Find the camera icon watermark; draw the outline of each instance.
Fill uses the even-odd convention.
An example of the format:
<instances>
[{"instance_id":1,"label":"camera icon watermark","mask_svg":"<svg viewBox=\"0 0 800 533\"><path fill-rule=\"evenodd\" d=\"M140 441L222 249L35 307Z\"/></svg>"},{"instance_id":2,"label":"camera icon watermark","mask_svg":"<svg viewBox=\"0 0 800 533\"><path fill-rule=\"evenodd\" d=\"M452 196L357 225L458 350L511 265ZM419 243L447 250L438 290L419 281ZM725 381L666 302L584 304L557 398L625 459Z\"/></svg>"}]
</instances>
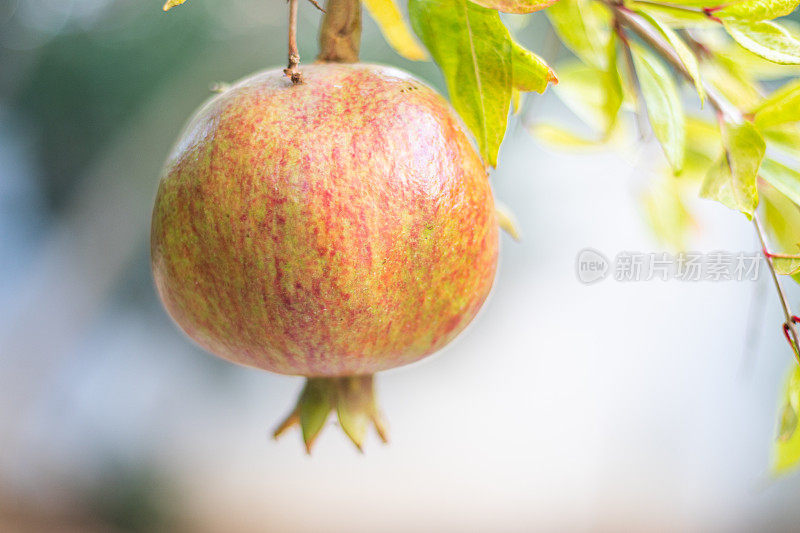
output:
<instances>
[{"instance_id":1,"label":"camera icon watermark","mask_svg":"<svg viewBox=\"0 0 800 533\"><path fill-rule=\"evenodd\" d=\"M591 248L584 248L576 255L576 274L579 281L585 284L593 284L609 277L622 282L659 280L696 281L755 281L759 278L762 255L757 252L729 252L725 251L701 252L683 252L678 254L628 251L620 252L611 261L599 251Z\"/></svg>"}]
</instances>

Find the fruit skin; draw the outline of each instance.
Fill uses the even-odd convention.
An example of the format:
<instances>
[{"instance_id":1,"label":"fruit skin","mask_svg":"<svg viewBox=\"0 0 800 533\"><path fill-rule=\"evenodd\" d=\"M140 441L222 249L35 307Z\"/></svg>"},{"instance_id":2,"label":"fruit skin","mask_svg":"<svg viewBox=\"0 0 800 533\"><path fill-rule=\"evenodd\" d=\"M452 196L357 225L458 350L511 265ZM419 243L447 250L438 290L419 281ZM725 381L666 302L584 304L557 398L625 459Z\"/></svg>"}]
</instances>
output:
<instances>
[{"instance_id":1,"label":"fruit skin","mask_svg":"<svg viewBox=\"0 0 800 533\"><path fill-rule=\"evenodd\" d=\"M151 231L151 262L157 289L170 315L190 337L210 352L234 362L280 373L310 376L339 376L369 374L415 361L443 347L470 322L490 292L497 264L498 234L492 195L485 169L456 114L440 95L402 71L377 65L320 64L303 66L304 84L293 86L280 70L261 72L241 81L206 103L189 123L168 160L157 193Z\"/></svg>"}]
</instances>

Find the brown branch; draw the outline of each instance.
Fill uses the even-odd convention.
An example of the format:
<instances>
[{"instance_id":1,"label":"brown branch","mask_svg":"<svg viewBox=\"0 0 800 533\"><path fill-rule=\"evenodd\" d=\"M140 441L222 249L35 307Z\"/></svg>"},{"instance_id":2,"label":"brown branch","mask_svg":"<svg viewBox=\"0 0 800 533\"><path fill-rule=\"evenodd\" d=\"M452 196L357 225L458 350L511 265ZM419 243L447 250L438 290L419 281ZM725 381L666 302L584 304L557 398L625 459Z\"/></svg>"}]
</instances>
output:
<instances>
[{"instance_id":1,"label":"brown branch","mask_svg":"<svg viewBox=\"0 0 800 533\"><path fill-rule=\"evenodd\" d=\"M297 43L297 29L298 7L298 0L289 0L289 18L288 41L288 65L284 72L286 76L290 77L293 84L301 84L303 81L302 75L299 69L300 58Z\"/></svg>"},{"instance_id":2,"label":"brown branch","mask_svg":"<svg viewBox=\"0 0 800 533\"><path fill-rule=\"evenodd\" d=\"M327 0L325 13L320 30L320 52L317 59L324 62L337 62L348 63L357 62L359 57L361 30L361 0Z\"/></svg>"},{"instance_id":3,"label":"brown branch","mask_svg":"<svg viewBox=\"0 0 800 533\"><path fill-rule=\"evenodd\" d=\"M793 318L793 314L788 303L788 301L774 266L773 259L775 255L770 253L768 247L765 236L760 223L759 218L756 212L753 218L755 228L762 246L762 250L767 263L775 286L778 293L779 299L785 316L784 329L788 329L794 344L793 348L796 354L800 348L800 339Z\"/></svg>"},{"instance_id":4,"label":"brown branch","mask_svg":"<svg viewBox=\"0 0 800 533\"><path fill-rule=\"evenodd\" d=\"M614 18L614 29L618 36L621 42L624 54L625 62L631 91L636 101L636 110L634 113L640 140L645 140L647 130L646 121L646 107L644 102L635 68L629 40L618 18Z\"/></svg>"}]
</instances>

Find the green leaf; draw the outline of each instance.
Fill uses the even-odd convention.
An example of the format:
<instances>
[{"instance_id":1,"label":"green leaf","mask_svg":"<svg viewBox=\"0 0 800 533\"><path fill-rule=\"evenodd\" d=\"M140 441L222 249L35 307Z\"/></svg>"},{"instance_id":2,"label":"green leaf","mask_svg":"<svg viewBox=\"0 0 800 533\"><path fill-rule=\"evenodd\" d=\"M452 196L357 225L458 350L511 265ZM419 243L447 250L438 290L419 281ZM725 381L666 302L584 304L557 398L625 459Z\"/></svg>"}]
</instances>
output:
<instances>
[{"instance_id":1,"label":"green leaf","mask_svg":"<svg viewBox=\"0 0 800 533\"><path fill-rule=\"evenodd\" d=\"M800 175L797 171L770 159L765 159L762 163L759 175L786 196L797 205L800 205ZM800 240L800 234L798 234L798 240Z\"/></svg>"},{"instance_id":2,"label":"green leaf","mask_svg":"<svg viewBox=\"0 0 800 533\"><path fill-rule=\"evenodd\" d=\"M765 142L755 127L749 121L738 124L724 124L722 128L722 137L724 149L723 155L710 169L700 191L700 197L716 200L733 209L739 210L751 219L758 202L757 181L758 171L766 149Z\"/></svg>"},{"instance_id":3,"label":"green leaf","mask_svg":"<svg viewBox=\"0 0 800 533\"><path fill-rule=\"evenodd\" d=\"M410 60L427 60L427 54L415 38L394 1L390 0L363 0L365 7L377 24L388 43L402 56Z\"/></svg>"},{"instance_id":4,"label":"green leaf","mask_svg":"<svg viewBox=\"0 0 800 533\"><path fill-rule=\"evenodd\" d=\"M542 78L548 79L553 75L545 63L532 54L523 54L521 46L515 50L512 38L500 19L498 12L464 0L409 0L409 13L412 26L443 72L452 104L475 136L482 156L489 165L496 166L498 150L505 134L512 90L516 79L517 86L541 88Z\"/></svg>"},{"instance_id":5,"label":"green leaf","mask_svg":"<svg viewBox=\"0 0 800 533\"><path fill-rule=\"evenodd\" d=\"M560 0L547 9L545 13L562 43L584 62L602 71L606 65L605 44L609 35L609 14L607 9L587 0Z\"/></svg>"},{"instance_id":6,"label":"green leaf","mask_svg":"<svg viewBox=\"0 0 800 533\"><path fill-rule=\"evenodd\" d=\"M778 434L774 444L773 459L773 474L783 474L797 466L800 461L800 431L796 431L798 422L798 412L800 412L800 367L794 363L785 383L782 398L778 424Z\"/></svg>"},{"instance_id":7,"label":"green leaf","mask_svg":"<svg viewBox=\"0 0 800 533\"><path fill-rule=\"evenodd\" d=\"M554 72L542 58L512 41L512 69L513 87L520 91L534 91L542 94L550 83L557 84L558 80Z\"/></svg>"},{"instance_id":8,"label":"green leaf","mask_svg":"<svg viewBox=\"0 0 800 533\"><path fill-rule=\"evenodd\" d=\"M672 47L691 76L701 101L701 106L704 102L705 96L705 92L701 81L699 65L696 55L692 51L674 30L650 13L648 9L640 9L636 12L657 29Z\"/></svg>"},{"instance_id":9,"label":"green leaf","mask_svg":"<svg viewBox=\"0 0 800 533\"><path fill-rule=\"evenodd\" d=\"M409 0L409 13L413 27L443 72L452 103L476 138L480 152L489 165L496 166L497 154L505 132L512 87L512 48L510 38L496 11L481 7L465 0Z\"/></svg>"},{"instance_id":10,"label":"green leaf","mask_svg":"<svg viewBox=\"0 0 800 533\"><path fill-rule=\"evenodd\" d=\"M800 64L800 40L787 29L771 21L751 21L723 20L724 27L734 40L740 45L759 56L779 64L791 64L796 65Z\"/></svg>"},{"instance_id":11,"label":"green leaf","mask_svg":"<svg viewBox=\"0 0 800 533\"><path fill-rule=\"evenodd\" d=\"M776 91L761 103L761 105L755 110L754 117L756 125L760 128L765 128L790 122L795 122L800 121L800 78L788 83Z\"/></svg>"},{"instance_id":12,"label":"green leaf","mask_svg":"<svg viewBox=\"0 0 800 533\"><path fill-rule=\"evenodd\" d=\"M797 7L800 0L740 0L729 3L723 8L715 12L714 15L721 18L725 18L730 17L742 20L757 21L768 19L772 19L790 14Z\"/></svg>"},{"instance_id":13,"label":"green leaf","mask_svg":"<svg viewBox=\"0 0 800 533\"><path fill-rule=\"evenodd\" d=\"M526 14L541 10L553 4L556 0L472 0L477 4L484 7L506 13L521 14Z\"/></svg>"},{"instance_id":14,"label":"green leaf","mask_svg":"<svg viewBox=\"0 0 800 533\"><path fill-rule=\"evenodd\" d=\"M646 49L638 46L631 46L637 76L646 105L649 119L656 137L659 141L675 173L679 173L683 166L685 151L685 138L684 115L680 99L674 79L662 62Z\"/></svg>"}]
</instances>

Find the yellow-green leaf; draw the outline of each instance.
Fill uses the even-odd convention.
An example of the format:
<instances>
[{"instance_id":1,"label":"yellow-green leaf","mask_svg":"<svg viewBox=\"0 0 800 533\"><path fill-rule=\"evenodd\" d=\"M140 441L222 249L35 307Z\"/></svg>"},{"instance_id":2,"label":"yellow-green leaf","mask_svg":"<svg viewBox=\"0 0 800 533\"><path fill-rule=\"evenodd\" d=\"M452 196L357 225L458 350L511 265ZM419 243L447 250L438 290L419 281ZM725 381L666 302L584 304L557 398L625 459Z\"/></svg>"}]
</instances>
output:
<instances>
[{"instance_id":1,"label":"yellow-green leaf","mask_svg":"<svg viewBox=\"0 0 800 533\"><path fill-rule=\"evenodd\" d=\"M610 114L616 93L613 89L613 78L610 70L599 70L574 59L561 64L557 68L559 75L560 82L554 89L559 98L569 108L586 123L598 131L607 132L613 128L617 112Z\"/></svg>"},{"instance_id":2,"label":"yellow-green leaf","mask_svg":"<svg viewBox=\"0 0 800 533\"><path fill-rule=\"evenodd\" d=\"M624 95L621 78L619 72L617 62L617 39L616 35L612 35L607 45L607 56L606 67L602 74L601 81L604 97L602 108L605 117L606 127L604 132L605 136L609 136L616 124L620 109L623 103Z\"/></svg>"},{"instance_id":3,"label":"yellow-green leaf","mask_svg":"<svg viewBox=\"0 0 800 533\"><path fill-rule=\"evenodd\" d=\"M672 28L697 27L709 27L718 24L707 16L701 9L693 10L682 9L678 2L674 2L667 4L655 4L649 1L641 2L636 2L625 3L632 9L637 10L646 9L652 14L658 16L665 24L669 24Z\"/></svg>"},{"instance_id":4,"label":"yellow-green leaf","mask_svg":"<svg viewBox=\"0 0 800 533\"><path fill-rule=\"evenodd\" d=\"M703 77L710 82L734 105L742 109L751 109L759 105L763 98L759 88L750 77L748 72L741 68L739 64L721 55L716 55L714 61L706 61L701 64L701 72Z\"/></svg>"},{"instance_id":5,"label":"yellow-green leaf","mask_svg":"<svg viewBox=\"0 0 800 533\"><path fill-rule=\"evenodd\" d=\"M512 111L515 115L519 113L522 103L522 95L520 90L515 87L512 87L511 98Z\"/></svg>"},{"instance_id":6,"label":"yellow-green leaf","mask_svg":"<svg viewBox=\"0 0 800 533\"><path fill-rule=\"evenodd\" d=\"M741 0L722 5L726 6L713 14L721 18L731 17L744 20L756 21L775 18L787 15L797 7L800 0Z\"/></svg>"},{"instance_id":7,"label":"yellow-green leaf","mask_svg":"<svg viewBox=\"0 0 800 533\"><path fill-rule=\"evenodd\" d=\"M723 46L714 48L714 52L717 57L721 57L730 62L736 64L740 71L746 72L751 79L756 80L778 80L793 77L800 76L800 66L794 65L785 65L774 63L754 54L748 50L733 42ZM782 21L783 26L791 31L793 30L787 26L786 21Z\"/></svg>"},{"instance_id":8,"label":"yellow-green leaf","mask_svg":"<svg viewBox=\"0 0 800 533\"><path fill-rule=\"evenodd\" d=\"M492 9L506 13L522 14L531 13L546 8L558 0L472 0L477 4L487 8Z\"/></svg>"},{"instance_id":9,"label":"yellow-green leaf","mask_svg":"<svg viewBox=\"0 0 800 533\"><path fill-rule=\"evenodd\" d=\"M696 117L687 116L685 121L686 137L686 150L683 168L679 177L681 182L690 183L693 188L701 184L716 158L722 147L719 128L716 123L711 123Z\"/></svg>"},{"instance_id":10,"label":"yellow-green leaf","mask_svg":"<svg viewBox=\"0 0 800 533\"><path fill-rule=\"evenodd\" d=\"M782 164L770 159L766 159L762 162L759 175L800 207L800 173L797 171ZM797 239L800 241L800 232Z\"/></svg>"},{"instance_id":11,"label":"yellow-green leaf","mask_svg":"<svg viewBox=\"0 0 800 533\"><path fill-rule=\"evenodd\" d=\"M637 76L646 105L649 119L656 137L659 141L670 164L675 172L679 173L683 166L685 151L685 130L683 109L674 79L663 63L652 54L648 49L637 46L631 46Z\"/></svg>"},{"instance_id":12,"label":"yellow-green leaf","mask_svg":"<svg viewBox=\"0 0 800 533\"><path fill-rule=\"evenodd\" d=\"M542 94L550 83L557 84L558 80L554 72L542 58L512 41L512 75L514 88L520 91L534 91Z\"/></svg>"},{"instance_id":13,"label":"yellow-green leaf","mask_svg":"<svg viewBox=\"0 0 800 533\"><path fill-rule=\"evenodd\" d=\"M773 457L773 473L782 474L796 467L800 460L800 431L796 431L798 422L798 412L800 412L800 367L792 361L792 368L784 386L779 414L777 437L774 444Z\"/></svg>"},{"instance_id":14,"label":"yellow-green leaf","mask_svg":"<svg viewBox=\"0 0 800 533\"><path fill-rule=\"evenodd\" d=\"M163 11L167 11L171 9L176 6L183 4L186 0L167 0L165 4L163 6Z\"/></svg>"},{"instance_id":15,"label":"yellow-green leaf","mask_svg":"<svg viewBox=\"0 0 800 533\"><path fill-rule=\"evenodd\" d=\"M760 128L766 128L784 123L800 121L800 79L796 79L776 91L761 103L761 105L755 110L754 117L756 125Z\"/></svg>"},{"instance_id":16,"label":"yellow-green leaf","mask_svg":"<svg viewBox=\"0 0 800 533\"><path fill-rule=\"evenodd\" d=\"M636 12L641 16L659 31L662 35L672 47L691 76L701 101L701 106L704 102L705 92L701 81L699 65L696 55L686 44L674 30L651 13L649 9L640 9Z\"/></svg>"},{"instance_id":17,"label":"yellow-green leaf","mask_svg":"<svg viewBox=\"0 0 800 533\"><path fill-rule=\"evenodd\" d=\"M512 48L511 39L497 12L477 5L465 0L409 0L409 13L412 26L443 72L452 104L475 136L481 153L489 165L496 166L497 154L505 132L512 88Z\"/></svg>"},{"instance_id":18,"label":"yellow-green leaf","mask_svg":"<svg viewBox=\"0 0 800 533\"><path fill-rule=\"evenodd\" d=\"M800 253L800 206L794 203L777 188L770 186L763 186L760 203L763 207L763 223L769 235L771 251L777 253L794 255ZM796 282L800 283L800 272L792 276Z\"/></svg>"},{"instance_id":19,"label":"yellow-green leaf","mask_svg":"<svg viewBox=\"0 0 800 533\"><path fill-rule=\"evenodd\" d=\"M776 149L796 159L800 160L800 126L795 123L788 123L769 127L760 130L766 141L769 147Z\"/></svg>"},{"instance_id":20,"label":"yellow-green leaf","mask_svg":"<svg viewBox=\"0 0 800 533\"><path fill-rule=\"evenodd\" d=\"M603 70L606 64L606 54L605 47L609 34L609 14L607 9L588 0L560 0L547 9L545 13L562 43L584 62L598 69Z\"/></svg>"},{"instance_id":21,"label":"yellow-green leaf","mask_svg":"<svg viewBox=\"0 0 800 533\"><path fill-rule=\"evenodd\" d=\"M687 116L685 120L685 125L687 144L687 152L691 150L699 153L710 159L715 159L721 148L721 132L716 122L712 122L693 116Z\"/></svg>"},{"instance_id":22,"label":"yellow-green leaf","mask_svg":"<svg viewBox=\"0 0 800 533\"><path fill-rule=\"evenodd\" d=\"M359 409L352 409L350 405L345 401L339 401L337 405L337 411L339 423L342 429L353 442L360 451L370 422L369 416L365 410Z\"/></svg>"},{"instance_id":23,"label":"yellow-green leaf","mask_svg":"<svg viewBox=\"0 0 800 533\"><path fill-rule=\"evenodd\" d=\"M538 140L554 148L561 149L567 149L584 151L588 149L599 149L602 145L599 140L590 139L569 131L559 126L545 123L540 123L529 127L529 132Z\"/></svg>"},{"instance_id":24,"label":"yellow-green leaf","mask_svg":"<svg viewBox=\"0 0 800 533\"><path fill-rule=\"evenodd\" d=\"M722 156L711 168L705 179L700 192L701 197L716 200L733 209L738 210L751 219L758 202L757 175L766 150L765 142L752 123L744 122L740 124L724 124L722 132L724 152Z\"/></svg>"},{"instance_id":25,"label":"yellow-green leaf","mask_svg":"<svg viewBox=\"0 0 800 533\"><path fill-rule=\"evenodd\" d=\"M643 197L644 210L651 228L659 241L676 251L685 251L689 231L695 223L685 205L678 186L678 181L671 176L660 178L648 188Z\"/></svg>"},{"instance_id":26,"label":"yellow-green leaf","mask_svg":"<svg viewBox=\"0 0 800 533\"><path fill-rule=\"evenodd\" d=\"M396 4L393 0L363 0L365 7L376 22L388 43L402 56L411 60L424 60L428 55L413 35Z\"/></svg>"},{"instance_id":27,"label":"yellow-green leaf","mask_svg":"<svg viewBox=\"0 0 800 533\"><path fill-rule=\"evenodd\" d=\"M795 257L772 257L773 266L777 274L784 275L794 275L800 273L800 254L792 254L797 256Z\"/></svg>"},{"instance_id":28,"label":"yellow-green leaf","mask_svg":"<svg viewBox=\"0 0 800 533\"><path fill-rule=\"evenodd\" d=\"M800 40L787 29L772 21L753 21L723 20L724 27L735 41L742 46L757 55L773 62L781 64L791 64L796 65L800 64Z\"/></svg>"},{"instance_id":29,"label":"yellow-green leaf","mask_svg":"<svg viewBox=\"0 0 800 533\"><path fill-rule=\"evenodd\" d=\"M409 0L409 14L414 30L423 42L444 74L451 102L474 135L483 158L490 166L496 166L498 151L506 130L508 113L514 87L521 90L543 90L548 82L555 82L555 77L544 61L515 43L496 11L482 7L466 0Z\"/></svg>"},{"instance_id":30,"label":"yellow-green leaf","mask_svg":"<svg viewBox=\"0 0 800 533\"><path fill-rule=\"evenodd\" d=\"M497 220L500 227L503 230L516 241L520 241L520 235L516 218L512 211L504 204L496 200L495 207Z\"/></svg>"}]
</instances>

